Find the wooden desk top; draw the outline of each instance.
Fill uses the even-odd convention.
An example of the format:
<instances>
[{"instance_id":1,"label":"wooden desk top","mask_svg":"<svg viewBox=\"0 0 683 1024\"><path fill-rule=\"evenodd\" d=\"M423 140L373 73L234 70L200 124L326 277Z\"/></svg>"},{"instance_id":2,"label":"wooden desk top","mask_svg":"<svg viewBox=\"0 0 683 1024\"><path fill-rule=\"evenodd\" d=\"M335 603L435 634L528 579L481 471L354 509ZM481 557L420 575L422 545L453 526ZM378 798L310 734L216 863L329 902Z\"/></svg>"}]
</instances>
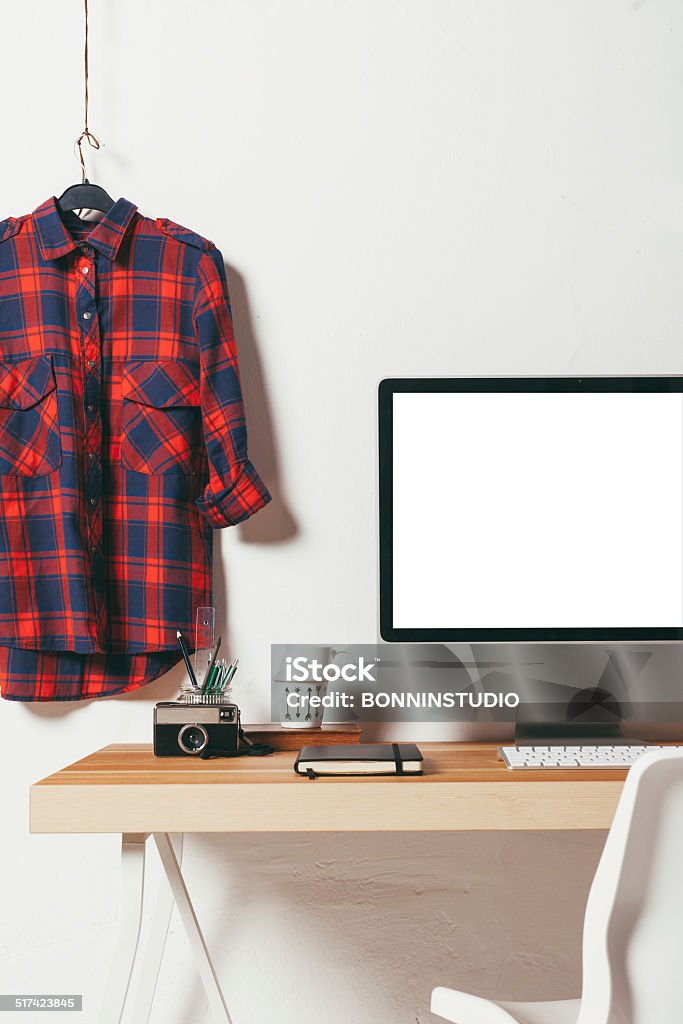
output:
<instances>
[{"instance_id":1,"label":"wooden desk top","mask_svg":"<svg viewBox=\"0 0 683 1024\"><path fill-rule=\"evenodd\" d=\"M422 777L329 778L312 781L293 772L294 752L278 752L265 758L201 760L192 758L154 758L150 744L109 745L31 786L31 832L40 833L412 831L608 829L627 772L612 770L558 770L511 772L498 759L495 743L420 743L426 766Z\"/></svg>"}]
</instances>

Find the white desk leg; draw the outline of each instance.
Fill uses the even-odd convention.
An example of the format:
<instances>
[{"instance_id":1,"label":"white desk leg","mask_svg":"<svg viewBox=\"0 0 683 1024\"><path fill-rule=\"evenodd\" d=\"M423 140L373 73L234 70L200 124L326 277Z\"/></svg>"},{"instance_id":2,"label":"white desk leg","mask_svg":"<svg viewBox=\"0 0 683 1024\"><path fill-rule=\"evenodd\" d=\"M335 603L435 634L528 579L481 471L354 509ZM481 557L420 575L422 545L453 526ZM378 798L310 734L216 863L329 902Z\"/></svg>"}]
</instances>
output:
<instances>
[{"instance_id":1,"label":"white desk leg","mask_svg":"<svg viewBox=\"0 0 683 1024\"><path fill-rule=\"evenodd\" d=\"M208 998L213 1018L216 1024L232 1024L218 980L196 916L168 834L162 833L154 833L154 839L182 921L188 938L200 977Z\"/></svg>"},{"instance_id":2,"label":"white desk leg","mask_svg":"<svg viewBox=\"0 0 683 1024\"><path fill-rule=\"evenodd\" d=\"M150 926L149 936L142 963L132 1019L138 1024L147 1024L150 1016L162 960L174 902L173 892L165 876L161 878L153 919ZM182 862L183 834L174 835L171 840L179 867Z\"/></svg>"},{"instance_id":3,"label":"white desk leg","mask_svg":"<svg viewBox=\"0 0 683 1024\"><path fill-rule=\"evenodd\" d=\"M144 884L145 845L147 834L123 834L121 852L121 885L119 933L99 1016L99 1024L119 1024L123 1012L138 944L141 920Z\"/></svg>"}]
</instances>

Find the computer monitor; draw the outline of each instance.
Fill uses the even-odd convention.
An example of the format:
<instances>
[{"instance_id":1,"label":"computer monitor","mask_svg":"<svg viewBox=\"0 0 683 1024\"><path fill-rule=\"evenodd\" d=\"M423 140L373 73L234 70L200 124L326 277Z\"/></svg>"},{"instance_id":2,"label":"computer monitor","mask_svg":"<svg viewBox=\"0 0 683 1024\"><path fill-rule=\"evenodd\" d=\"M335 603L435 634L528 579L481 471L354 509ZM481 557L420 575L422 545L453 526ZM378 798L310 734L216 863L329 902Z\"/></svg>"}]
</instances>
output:
<instances>
[{"instance_id":1,"label":"computer monitor","mask_svg":"<svg viewBox=\"0 0 683 1024\"><path fill-rule=\"evenodd\" d=\"M384 640L409 642L444 641L471 643L587 641L673 642L683 639L683 378L677 377L496 378L386 379L379 386L380 633Z\"/></svg>"}]
</instances>

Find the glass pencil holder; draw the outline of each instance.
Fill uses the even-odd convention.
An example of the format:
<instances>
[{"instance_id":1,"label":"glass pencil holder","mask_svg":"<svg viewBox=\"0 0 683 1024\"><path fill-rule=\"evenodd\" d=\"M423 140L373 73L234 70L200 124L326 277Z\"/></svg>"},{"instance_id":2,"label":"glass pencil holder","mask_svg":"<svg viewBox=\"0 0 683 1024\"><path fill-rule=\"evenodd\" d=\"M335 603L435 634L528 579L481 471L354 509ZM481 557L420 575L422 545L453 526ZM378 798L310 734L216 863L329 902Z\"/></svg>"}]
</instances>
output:
<instances>
[{"instance_id":1,"label":"glass pencil holder","mask_svg":"<svg viewBox=\"0 0 683 1024\"><path fill-rule=\"evenodd\" d=\"M177 698L177 702L189 705L217 705L234 703L232 697L231 689L229 687L225 692L218 694L204 694L192 688L189 684L182 686Z\"/></svg>"}]
</instances>

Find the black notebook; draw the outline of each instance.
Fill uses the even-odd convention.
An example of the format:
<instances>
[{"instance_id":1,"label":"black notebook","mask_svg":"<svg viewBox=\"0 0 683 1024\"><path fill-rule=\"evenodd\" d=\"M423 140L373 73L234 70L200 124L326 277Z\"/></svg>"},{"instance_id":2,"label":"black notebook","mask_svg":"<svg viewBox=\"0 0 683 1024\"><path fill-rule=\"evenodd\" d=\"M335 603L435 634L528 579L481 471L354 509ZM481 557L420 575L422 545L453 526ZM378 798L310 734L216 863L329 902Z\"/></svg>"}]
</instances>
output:
<instances>
[{"instance_id":1,"label":"black notebook","mask_svg":"<svg viewBox=\"0 0 683 1024\"><path fill-rule=\"evenodd\" d=\"M423 758L418 746L411 743L395 743L361 744L306 746L302 748L294 764L294 770L301 775L410 775L421 774Z\"/></svg>"}]
</instances>

